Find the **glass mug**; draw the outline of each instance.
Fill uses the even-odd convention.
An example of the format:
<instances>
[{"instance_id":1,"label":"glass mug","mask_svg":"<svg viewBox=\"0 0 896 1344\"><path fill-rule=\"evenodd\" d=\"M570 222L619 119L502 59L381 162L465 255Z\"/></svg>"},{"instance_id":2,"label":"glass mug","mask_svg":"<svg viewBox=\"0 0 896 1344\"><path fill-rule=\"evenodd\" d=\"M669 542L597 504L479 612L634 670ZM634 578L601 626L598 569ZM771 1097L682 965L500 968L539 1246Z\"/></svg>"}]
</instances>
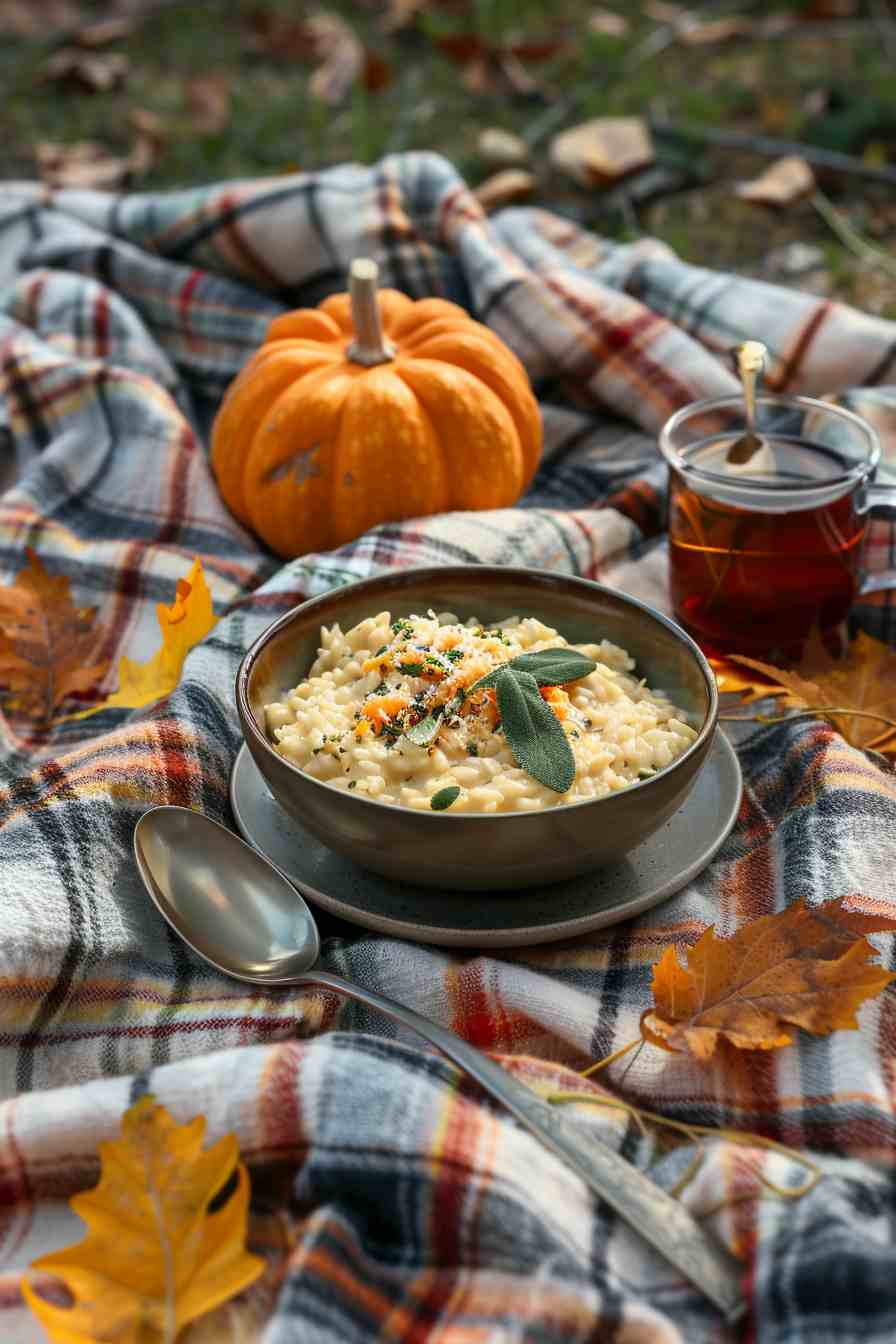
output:
<instances>
[{"instance_id":1,"label":"glass mug","mask_svg":"<svg viewBox=\"0 0 896 1344\"><path fill-rule=\"evenodd\" d=\"M748 462L733 468L725 462L730 445L747 432L742 396L693 402L673 415L661 431L660 447L669 467L669 561L674 615L708 655L729 653L796 658L811 629L829 633L841 625L858 593L896 585L896 573L863 577L862 558L869 516L876 504L896 505L896 486L873 481L882 450L873 428L854 413L807 397L758 396L755 427L765 444Z\"/></svg>"}]
</instances>

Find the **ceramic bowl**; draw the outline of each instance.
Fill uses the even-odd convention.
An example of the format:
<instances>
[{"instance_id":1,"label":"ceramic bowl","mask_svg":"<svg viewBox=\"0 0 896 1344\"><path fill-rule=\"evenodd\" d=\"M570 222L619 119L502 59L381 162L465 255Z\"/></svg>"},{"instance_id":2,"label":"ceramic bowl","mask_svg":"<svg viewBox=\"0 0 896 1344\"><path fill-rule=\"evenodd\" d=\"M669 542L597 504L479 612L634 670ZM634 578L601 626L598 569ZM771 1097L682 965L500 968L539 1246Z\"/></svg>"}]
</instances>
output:
<instances>
[{"instance_id":1,"label":"ceramic bowl","mask_svg":"<svg viewBox=\"0 0 896 1344\"><path fill-rule=\"evenodd\" d=\"M465 890L503 890L553 882L578 875L623 856L653 833L682 805L709 750L716 729L718 698L715 676L698 647L678 625L646 605L588 580L529 569L471 565L398 570L343 587L303 603L274 622L249 648L236 675L236 702L247 746L278 803L325 844L368 869L400 881ZM338 622L345 631L369 615L388 610L394 618L430 609L480 618L486 625L513 614L534 616L557 629L570 643L610 641L629 651L650 688L664 690L699 730L697 738L681 756L654 775L606 797L525 813L458 813L414 810L341 791L311 777L277 753L265 727L264 705L279 699L306 676L318 652L320 627Z\"/></svg>"}]
</instances>

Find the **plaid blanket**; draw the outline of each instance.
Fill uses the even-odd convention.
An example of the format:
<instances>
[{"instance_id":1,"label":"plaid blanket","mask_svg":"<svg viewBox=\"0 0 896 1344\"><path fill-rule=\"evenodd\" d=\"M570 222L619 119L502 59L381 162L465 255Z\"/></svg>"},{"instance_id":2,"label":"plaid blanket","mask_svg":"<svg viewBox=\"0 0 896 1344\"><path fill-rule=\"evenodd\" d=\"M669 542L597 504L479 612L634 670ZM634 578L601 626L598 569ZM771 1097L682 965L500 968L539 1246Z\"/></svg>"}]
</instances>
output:
<instances>
[{"instance_id":1,"label":"plaid blanket","mask_svg":"<svg viewBox=\"0 0 896 1344\"><path fill-rule=\"evenodd\" d=\"M231 689L240 655L265 624L307 597L396 565L465 561L509 562L586 575L667 607L662 470L654 434L676 406L735 386L722 351L759 333L771 349L773 387L840 394L875 421L896 461L896 326L824 300L684 264L658 241L614 245L540 210L510 210L488 221L448 162L417 152L376 164L163 194L117 196L8 184L0 196L0 583L14 579L30 546L97 616L97 658L114 660L97 698L114 689L118 656L146 659L158 645L155 609L200 555L221 622L188 659L177 691L143 711L114 710L29 735L0 715L0 1338L24 1344L43 1337L19 1298L19 1274L37 1254L79 1238L66 1198L96 1179L98 1141L115 1134L127 1104L149 1090L181 1120L204 1112L211 1137L234 1130L253 1175L252 1240L271 1264L262 1286L222 1313L202 1338L331 1341L401 1340L706 1344L742 1339L881 1342L896 1338L893 1157L896 996L890 991L862 1008L861 1029L704 1067L648 1048L606 1079L626 1099L679 1120L742 1129L812 1152L826 1178L803 1200L772 1198L762 1180L795 1186L803 1174L786 1154L713 1140L680 1198L741 1256L750 1316L736 1333L559 1163L442 1060L362 1010L319 991L264 992L219 977L176 940L149 905L130 858L133 823L150 804L185 803L229 824L227 776L240 742ZM439 294L465 304L513 347L527 367L543 404L547 448L541 472L520 508L381 526L340 550L279 564L221 506L204 448L220 396L277 312L341 289L350 259L374 256L386 282L416 296ZM416 1007L492 1053L536 1090L605 1095L576 1071L636 1036L654 962L669 944L690 945L709 922L723 934L793 901L849 894L868 910L896 903L896 780L818 721L752 730L738 746L747 786L738 825L710 867L668 903L629 923L565 944L493 954L449 953L342 927L324 943L327 966ZM619 1111L578 1105L576 1117L672 1190L694 1157L690 1144L670 1151ZM896 643L896 608L885 590L856 607L855 624ZM871 566L892 567L896 529L883 517L871 537ZM878 938L882 959L893 966L892 938Z\"/></svg>"}]
</instances>

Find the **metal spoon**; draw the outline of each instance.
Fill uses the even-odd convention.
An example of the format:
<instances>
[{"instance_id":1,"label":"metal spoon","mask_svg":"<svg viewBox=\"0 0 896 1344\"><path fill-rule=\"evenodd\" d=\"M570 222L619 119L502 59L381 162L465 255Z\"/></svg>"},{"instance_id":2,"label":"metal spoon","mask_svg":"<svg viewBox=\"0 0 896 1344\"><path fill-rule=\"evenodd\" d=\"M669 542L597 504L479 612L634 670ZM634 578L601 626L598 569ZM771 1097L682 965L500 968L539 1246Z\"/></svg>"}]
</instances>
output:
<instances>
[{"instance_id":1,"label":"metal spoon","mask_svg":"<svg viewBox=\"0 0 896 1344\"><path fill-rule=\"evenodd\" d=\"M761 342L749 340L733 348L732 353L737 371L741 381L744 394L747 432L733 443L727 452L726 463L733 465L742 465L748 462L763 445L763 441L757 433L755 425L756 405L756 386L758 377L764 369L768 354L767 348Z\"/></svg>"},{"instance_id":2,"label":"metal spoon","mask_svg":"<svg viewBox=\"0 0 896 1344\"><path fill-rule=\"evenodd\" d=\"M744 1311L737 1262L724 1247L702 1229L684 1207L596 1137L582 1133L506 1071L455 1034L394 1001L316 967L320 951L319 935L310 909L286 876L263 856L223 826L188 808L160 805L141 816L133 833L136 863L151 898L166 921L194 951L221 972L243 981L267 986L316 985L337 991L418 1032L495 1098L717 1306L732 1321Z\"/></svg>"}]
</instances>

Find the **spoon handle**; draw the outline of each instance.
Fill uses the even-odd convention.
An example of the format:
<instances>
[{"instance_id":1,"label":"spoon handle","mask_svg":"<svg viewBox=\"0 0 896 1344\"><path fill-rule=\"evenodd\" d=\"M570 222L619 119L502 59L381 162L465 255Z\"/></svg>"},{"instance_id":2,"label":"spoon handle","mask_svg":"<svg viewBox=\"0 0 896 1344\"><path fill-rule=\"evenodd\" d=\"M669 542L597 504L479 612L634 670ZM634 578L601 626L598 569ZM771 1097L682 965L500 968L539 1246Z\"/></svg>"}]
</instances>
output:
<instances>
[{"instance_id":1,"label":"spoon handle","mask_svg":"<svg viewBox=\"0 0 896 1344\"><path fill-rule=\"evenodd\" d=\"M746 1309L740 1286L740 1266L725 1247L701 1228L685 1208L597 1137L584 1134L499 1065L452 1032L392 1000L328 972L315 971L301 977L302 981L327 987L380 1012L424 1037L503 1105L550 1150L576 1172L586 1185L637 1231L707 1297L732 1322Z\"/></svg>"}]
</instances>

